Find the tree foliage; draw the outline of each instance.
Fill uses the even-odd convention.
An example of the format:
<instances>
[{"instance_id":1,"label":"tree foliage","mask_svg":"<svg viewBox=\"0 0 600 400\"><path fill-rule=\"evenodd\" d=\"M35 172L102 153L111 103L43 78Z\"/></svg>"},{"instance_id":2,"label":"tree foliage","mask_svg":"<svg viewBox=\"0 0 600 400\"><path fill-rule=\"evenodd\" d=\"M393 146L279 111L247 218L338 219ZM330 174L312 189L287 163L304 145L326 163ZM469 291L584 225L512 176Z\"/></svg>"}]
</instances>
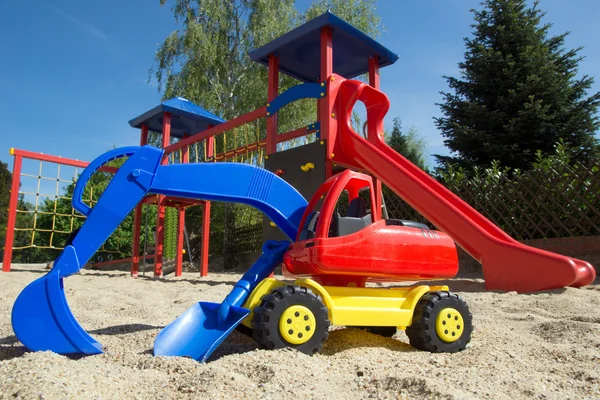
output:
<instances>
[{"instance_id":1,"label":"tree foliage","mask_svg":"<svg viewBox=\"0 0 600 400\"><path fill-rule=\"evenodd\" d=\"M10 191L12 180L12 173L8 170L8 166L6 163L0 162L0 248L4 247L6 232L6 228L8 216L7 210L9 205Z\"/></svg>"},{"instance_id":2,"label":"tree foliage","mask_svg":"<svg viewBox=\"0 0 600 400\"><path fill-rule=\"evenodd\" d=\"M525 170L531 168L538 151L545 155L553 154L553 145L561 140L569 144L570 157L576 161L586 162L598 155L599 149L595 133L599 125L596 114L600 100L600 92L588 97L587 93L593 82L593 77L578 75L578 65L582 58L579 48L569 50L564 48L566 33L554 36L549 35L550 24L541 24L545 13L538 8L538 0L530 9L524 0L484 0L480 11L474 10L473 38L465 38L466 49L465 60L460 63L460 78L445 77L452 92L443 93L444 102L440 105L443 116L435 120L453 156L436 156L441 165L456 164L468 171L477 166L490 167L495 159L503 166Z\"/></svg>"},{"instance_id":3,"label":"tree foliage","mask_svg":"<svg viewBox=\"0 0 600 400\"><path fill-rule=\"evenodd\" d=\"M424 138L421 137L415 127L410 127L407 133L403 133L400 118L396 117L393 121L393 127L391 133L386 134L386 142L392 148L421 169L427 171L425 152L427 144Z\"/></svg>"},{"instance_id":4,"label":"tree foliage","mask_svg":"<svg viewBox=\"0 0 600 400\"><path fill-rule=\"evenodd\" d=\"M559 142L554 145L553 154L544 154L540 151L536 152L531 170L524 171L503 166L495 160L489 167L475 167L470 170L450 165L445 171L441 171L437 177L445 186L462 198L512 236L520 240L555 237L591 236L600 234L597 227L600 221L598 210L598 177L600 173L600 165L597 160L589 165L584 165L572 159L573 152L565 142Z\"/></svg>"},{"instance_id":5,"label":"tree foliage","mask_svg":"<svg viewBox=\"0 0 600 400\"><path fill-rule=\"evenodd\" d=\"M379 30L379 18L375 13L375 0L318 0L314 1L304 14L299 13L291 0L174 0L172 10L176 20L182 27L167 37L157 52L153 69L161 91L164 86L164 97L184 96L226 120L262 106L266 103L267 87L267 69L249 58L248 53L280 36L304 22L315 17L329 9L368 34L375 36ZM295 128L314 122L315 104L297 102L286 109L288 117L278 123ZM280 92L298 83L295 79L282 74L280 78ZM161 5L167 4L167 0L161 0Z\"/></svg>"}]
</instances>

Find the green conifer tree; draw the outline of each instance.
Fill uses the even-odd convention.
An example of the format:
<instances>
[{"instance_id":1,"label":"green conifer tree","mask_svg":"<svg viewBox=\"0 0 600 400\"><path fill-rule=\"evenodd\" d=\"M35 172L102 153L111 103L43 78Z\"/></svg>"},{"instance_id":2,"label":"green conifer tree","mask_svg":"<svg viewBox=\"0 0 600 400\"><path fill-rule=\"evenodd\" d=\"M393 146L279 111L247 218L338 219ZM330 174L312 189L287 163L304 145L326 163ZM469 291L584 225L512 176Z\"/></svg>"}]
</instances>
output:
<instances>
[{"instance_id":1,"label":"green conifer tree","mask_svg":"<svg viewBox=\"0 0 600 400\"><path fill-rule=\"evenodd\" d=\"M440 129L446 145L451 151L451 156L436 156L441 165L455 164L469 170L476 166L489 167L495 159L503 166L525 170L531 168L539 149L545 156L553 153L555 144L562 139L572 151L571 159L586 162L598 155L599 147L595 133L600 125L596 114L600 100L600 92L589 96L587 92L593 82L593 77L578 75L578 65L582 58L579 48L569 50L564 48L566 33L554 36L549 35L550 24L541 23L545 13L538 8L538 0L529 8L524 0L484 0L480 11L473 10L475 22L472 37L465 39L466 47L465 60L460 63L460 78L445 77L452 92L443 93L444 101L441 105L442 117L436 119L436 125Z\"/></svg>"}]
</instances>

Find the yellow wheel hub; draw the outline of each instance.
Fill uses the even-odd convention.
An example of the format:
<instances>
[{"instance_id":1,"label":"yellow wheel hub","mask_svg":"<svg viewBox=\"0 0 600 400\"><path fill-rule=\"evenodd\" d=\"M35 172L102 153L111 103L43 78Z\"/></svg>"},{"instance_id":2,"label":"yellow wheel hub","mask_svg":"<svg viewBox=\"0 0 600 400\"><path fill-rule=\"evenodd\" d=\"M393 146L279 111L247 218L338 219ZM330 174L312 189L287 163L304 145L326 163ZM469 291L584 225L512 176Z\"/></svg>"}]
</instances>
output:
<instances>
[{"instance_id":1,"label":"yellow wheel hub","mask_svg":"<svg viewBox=\"0 0 600 400\"><path fill-rule=\"evenodd\" d=\"M314 314L306 307L299 305L295 305L286 309L281 316L279 323L279 331L284 340L291 344L299 345L307 342L314 334L316 327L316 320Z\"/></svg>"},{"instance_id":2,"label":"yellow wheel hub","mask_svg":"<svg viewBox=\"0 0 600 400\"><path fill-rule=\"evenodd\" d=\"M436 319L436 331L438 335L443 341L451 343L457 340L461 337L464 330L464 325L463 318L459 311L453 308L446 308L441 310Z\"/></svg>"}]
</instances>

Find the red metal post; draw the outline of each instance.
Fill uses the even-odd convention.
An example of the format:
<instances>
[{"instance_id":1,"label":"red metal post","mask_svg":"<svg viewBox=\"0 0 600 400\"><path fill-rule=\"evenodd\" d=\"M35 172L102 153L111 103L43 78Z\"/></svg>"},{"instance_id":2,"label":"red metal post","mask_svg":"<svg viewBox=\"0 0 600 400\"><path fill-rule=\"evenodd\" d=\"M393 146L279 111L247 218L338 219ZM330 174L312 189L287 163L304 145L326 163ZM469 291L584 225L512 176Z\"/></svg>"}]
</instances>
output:
<instances>
[{"instance_id":1,"label":"red metal post","mask_svg":"<svg viewBox=\"0 0 600 400\"><path fill-rule=\"evenodd\" d=\"M206 158L208 159L214 156L214 136L213 136L206 138L207 142L207 146L206 153L207 151ZM212 126L211 128L208 129L212 129Z\"/></svg>"},{"instance_id":2,"label":"red metal post","mask_svg":"<svg viewBox=\"0 0 600 400\"><path fill-rule=\"evenodd\" d=\"M16 222L18 199L18 194L20 186L20 179L22 164L22 156L18 155L14 155L14 149L11 149L10 154L15 156L14 161L12 175L12 181L9 202L7 228L5 240L5 245L3 259L3 266L2 270L5 272L9 272L11 267L12 253L14 241L14 230ZM0 210L0 212L4 212L4 210Z\"/></svg>"},{"instance_id":3,"label":"red metal post","mask_svg":"<svg viewBox=\"0 0 600 400\"><path fill-rule=\"evenodd\" d=\"M330 131L331 119L336 117L332 115L333 107L333 99L331 95L318 100L320 129L320 139L327 141L328 155L326 161L326 179L332 175L332 155L333 145L332 134ZM325 82L333 73L333 55L332 32L331 27L323 27L321 31L320 68L320 78L321 82Z\"/></svg>"},{"instance_id":4,"label":"red metal post","mask_svg":"<svg viewBox=\"0 0 600 400\"><path fill-rule=\"evenodd\" d=\"M159 195L157 206L156 240L155 247L155 263L154 276L158 277L162 276L162 270L164 246L164 233L165 207L164 202L165 196ZM170 139L171 117L170 113L165 112L163 117L162 148L165 148L169 146ZM161 161L161 165L166 165L168 162L168 158L166 155Z\"/></svg>"},{"instance_id":5,"label":"red metal post","mask_svg":"<svg viewBox=\"0 0 600 400\"><path fill-rule=\"evenodd\" d=\"M185 207L180 207L182 208L178 208L178 221L177 244L176 259L175 276L182 276L183 249L184 235L185 211Z\"/></svg>"},{"instance_id":6,"label":"red metal post","mask_svg":"<svg viewBox=\"0 0 600 400\"><path fill-rule=\"evenodd\" d=\"M209 250L210 238L210 221L211 205L210 201L204 202L203 211L202 234L201 262L200 267L200 274L202 278L208 275ZM214 137L207 138L207 152L206 157L209 158L214 156Z\"/></svg>"},{"instance_id":7,"label":"red metal post","mask_svg":"<svg viewBox=\"0 0 600 400\"><path fill-rule=\"evenodd\" d=\"M142 210L143 204L141 203L136 206L134 214L134 229L133 233L132 254L132 258L131 277L138 277L139 265L140 239L140 235L142 215ZM148 136L148 126L143 123L140 136L140 146L147 144Z\"/></svg>"},{"instance_id":8,"label":"red metal post","mask_svg":"<svg viewBox=\"0 0 600 400\"><path fill-rule=\"evenodd\" d=\"M277 55L272 54L269 56L268 77L268 99L267 97L268 104L278 96L279 70L279 59ZM277 120L277 114L271 115L268 114L267 120L266 151L266 155L274 154L277 150L278 127ZM272 277L273 273L269 276Z\"/></svg>"},{"instance_id":9,"label":"red metal post","mask_svg":"<svg viewBox=\"0 0 600 400\"><path fill-rule=\"evenodd\" d=\"M373 56L369 58L368 66L369 64L369 85L373 87L378 90L380 89L380 80L379 65L379 61L377 57Z\"/></svg>"},{"instance_id":10,"label":"red metal post","mask_svg":"<svg viewBox=\"0 0 600 400\"><path fill-rule=\"evenodd\" d=\"M183 251L184 247L184 236L185 214L185 207L179 207L178 210L178 221L177 244L176 261L175 276L181 276L182 274ZM182 163L189 163L189 149L187 146L182 149ZM184 138L186 138L190 135L184 134Z\"/></svg>"},{"instance_id":11,"label":"red metal post","mask_svg":"<svg viewBox=\"0 0 600 400\"><path fill-rule=\"evenodd\" d=\"M378 90L380 89L379 59L375 56L369 57L368 67L369 65L369 85L373 87ZM382 184L380 180L373 177L374 185L376 206L379 211L381 216L382 204Z\"/></svg>"},{"instance_id":12,"label":"red metal post","mask_svg":"<svg viewBox=\"0 0 600 400\"><path fill-rule=\"evenodd\" d=\"M204 277L208 275L209 248L210 226L210 222L211 204L209 200L204 203L203 215L202 236L201 266L201 277Z\"/></svg>"},{"instance_id":13,"label":"red metal post","mask_svg":"<svg viewBox=\"0 0 600 400\"><path fill-rule=\"evenodd\" d=\"M161 277L162 275L163 254L164 250L164 227L165 213L166 209L163 203L164 196L159 196L159 202L157 206L157 222L155 240L156 240L155 247L154 260L155 264L154 275L156 277Z\"/></svg>"},{"instance_id":14,"label":"red metal post","mask_svg":"<svg viewBox=\"0 0 600 400\"><path fill-rule=\"evenodd\" d=\"M268 82L268 97L267 99L268 103L278 96L279 70L279 60L278 56L271 54L269 57ZM277 114L267 116L267 138L266 153L267 155L275 153L277 148L277 135L278 131L277 120Z\"/></svg>"}]
</instances>

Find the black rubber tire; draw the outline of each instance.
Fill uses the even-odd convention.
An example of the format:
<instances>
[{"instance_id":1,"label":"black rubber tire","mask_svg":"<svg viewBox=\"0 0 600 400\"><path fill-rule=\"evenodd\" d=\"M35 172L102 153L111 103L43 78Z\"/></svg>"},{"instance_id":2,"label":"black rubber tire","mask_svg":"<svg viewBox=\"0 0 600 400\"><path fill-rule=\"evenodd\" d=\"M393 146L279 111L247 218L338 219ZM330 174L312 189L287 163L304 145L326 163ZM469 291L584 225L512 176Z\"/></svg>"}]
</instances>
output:
<instances>
[{"instance_id":1,"label":"black rubber tire","mask_svg":"<svg viewBox=\"0 0 600 400\"><path fill-rule=\"evenodd\" d=\"M293 348L305 354L312 355L320 351L328 335L330 323L327 309L321 300L319 296L306 287L287 285L275 289L263 298L259 306L254 309L254 316L252 321L253 337L260 347L267 349ZM279 331L279 320L286 309L295 305L300 305L309 309L314 314L316 325L314 334L307 342L297 345L287 342L281 335Z\"/></svg>"},{"instance_id":2,"label":"black rubber tire","mask_svg":"<svg viewBox=\"0 0 600 400\"><path fill-rule=\"evenodd\" d=\"M425 294L419 301L415 309L411 326L406 328L406 333L412 346L418 349L436 353L441 352L451 353L464 350L471 339L472 327L472 316L465 301L457 294L446 291L436 291ZM458 340L451 342L447 342L440 338L436 330L436 320L441 310L448 307L454 308L461 314L463 321L462 333Z\"/></svg>"}]
</instances>

